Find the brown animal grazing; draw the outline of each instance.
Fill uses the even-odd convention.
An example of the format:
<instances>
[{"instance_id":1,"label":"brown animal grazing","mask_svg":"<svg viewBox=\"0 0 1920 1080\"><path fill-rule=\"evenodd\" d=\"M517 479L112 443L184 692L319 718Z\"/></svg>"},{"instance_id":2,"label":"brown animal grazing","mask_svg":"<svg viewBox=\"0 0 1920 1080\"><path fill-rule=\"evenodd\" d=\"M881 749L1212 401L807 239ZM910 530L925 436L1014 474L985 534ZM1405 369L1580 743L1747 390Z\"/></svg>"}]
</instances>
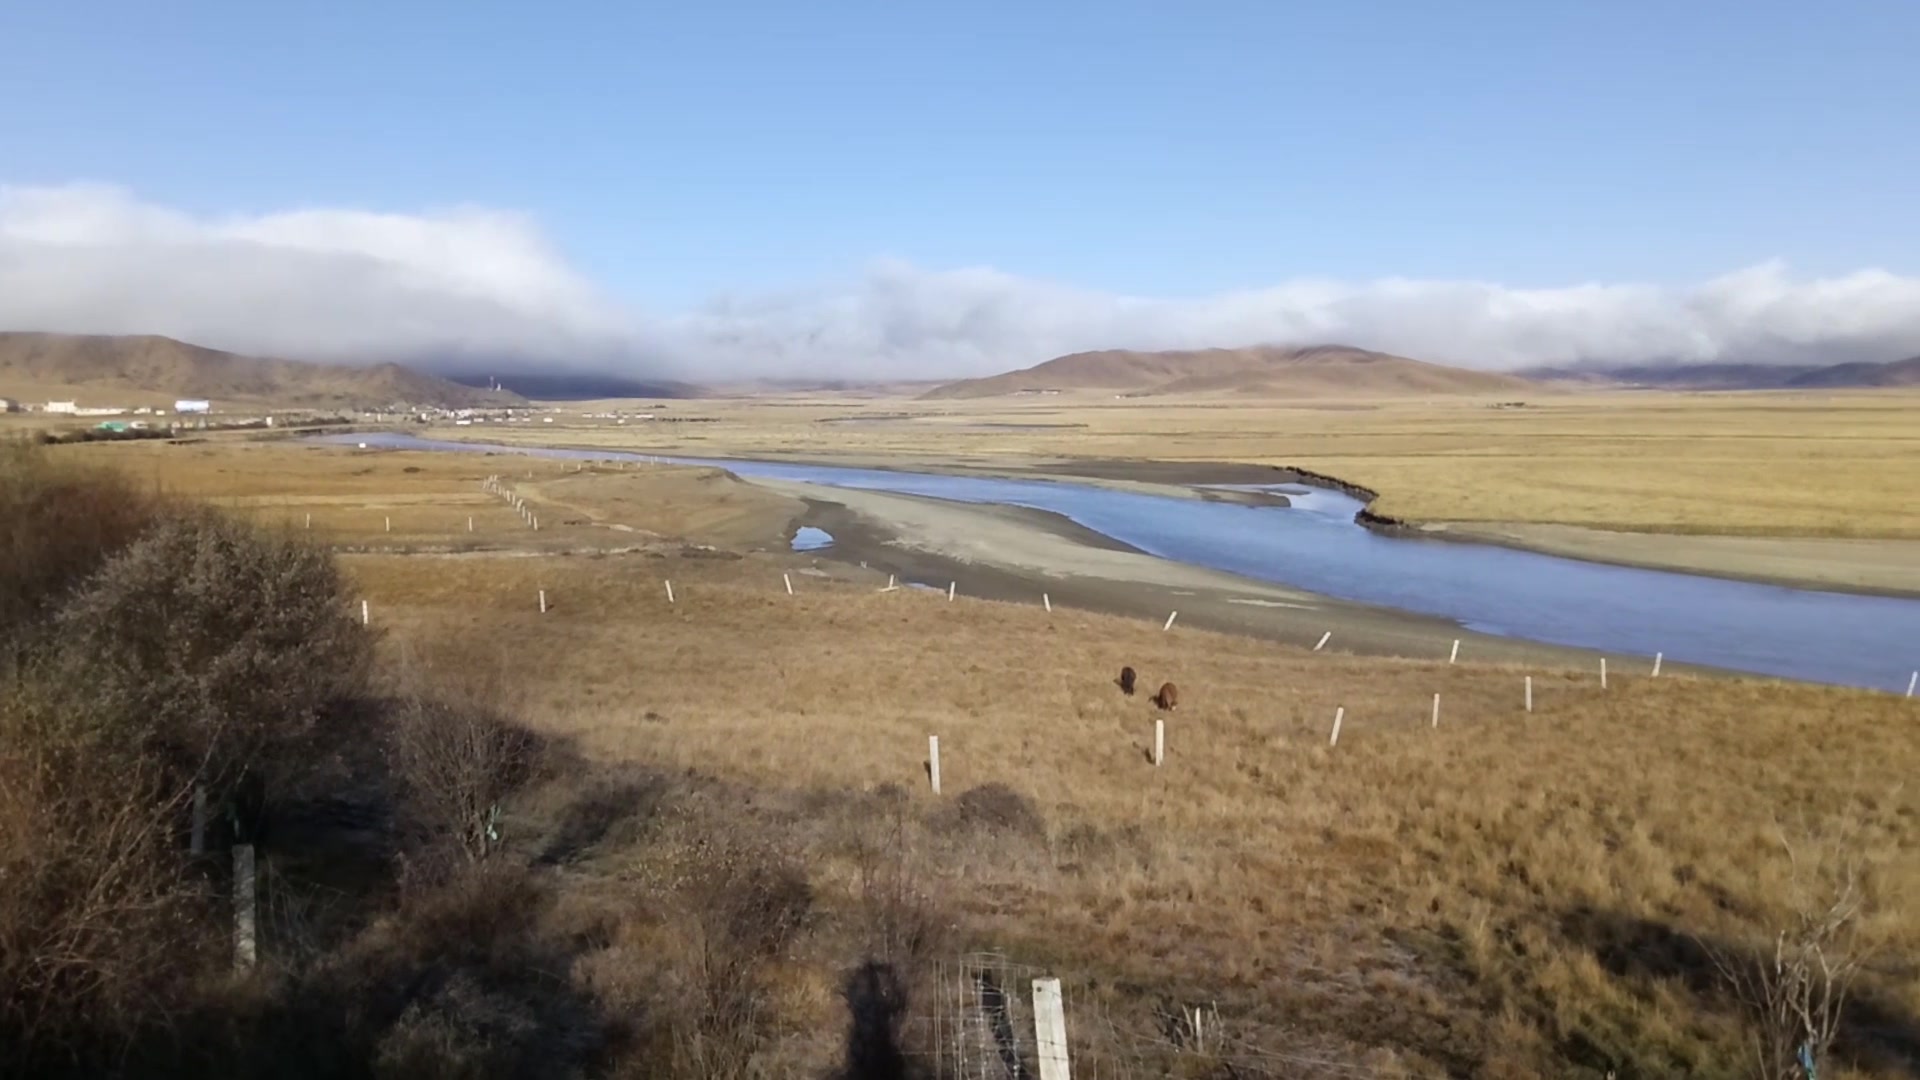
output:
<instances>
[{"instance_id":1,"label":"brown animal grazing","mask_svg":"<svg viewBox=\"0 0 1920 1080\"><path fill-rule=\"evenodd\" d=\"M1171 711L1176 708L1178 697L1177 687L1172 683L1168 682L1162 684L1157 694L1151 699L1153 703L1162 710Z\"/></svg>"},{"instance_id":2,"label":"brown animal grazing","mask_svg":"<svg viewBox=\"0 0 1920 1080\"><path fill-rule=\"evenodd\" d=\"M1131 697L1135 691L1136 674L1133 668L1129 666L1123 666L1118 680L1118 684L1124 694Z\"/></svg>"}]
</instances>

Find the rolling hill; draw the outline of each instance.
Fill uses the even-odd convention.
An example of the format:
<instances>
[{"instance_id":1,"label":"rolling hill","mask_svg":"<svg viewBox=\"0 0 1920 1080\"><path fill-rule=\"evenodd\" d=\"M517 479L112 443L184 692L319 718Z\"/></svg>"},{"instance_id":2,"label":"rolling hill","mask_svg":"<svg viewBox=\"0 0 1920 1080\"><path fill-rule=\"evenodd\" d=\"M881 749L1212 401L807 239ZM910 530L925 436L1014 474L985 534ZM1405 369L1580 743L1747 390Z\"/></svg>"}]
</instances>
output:
<instances>
[{"instance_id":1,"label":"rolling hill","mask_svg":"<svg viewBox=\"0 0 1920 1080\"><path fill-rule=\"evenodd\" d=\"M1534 387L1532 382L1512 375L1455 368L1347 346L1323 345L1306 347L1261 346L1244 348L1148 352L1114 350L1069 354L1026 369L941 385L921 396L925 399L966 399L1041 392L1102 391L1135 396L1190 395L1292 397L1354 395L1421 395L1513 392Z\"/></svg>"},{"instance_id":2,"label":"rolling hill","mask_svg":"<svg viewBox=\"0 0 1920 1080\"><path fill-rule=\"evenodd\" d=\"M1774 365L1731 363L1604 365L1533 369L1520 373L1542 381L1596 386L1615 386L1704 391L1724 390L1858 389L1920 387L1920 356L1892 362L1853 362L1830 365Z\"/></svg>"},{"instance_id":3,"label":"rolling hill","mask_svg":"<svg viewBox=\"0 0 1920 1080\"><path fill-rule=\"evenodd\" d=\"M75 335L29 332L0 332L0 395L31 401L60 397L77 398L84 404L165 404L177 397L208 399L218 408L231 404L321 408L378 407L399 404L448 408L525 403L519 395L470 387L391 363L364 366L333 365L245 356L152 335L125 336Z\"/></svg>"}]
</instances>

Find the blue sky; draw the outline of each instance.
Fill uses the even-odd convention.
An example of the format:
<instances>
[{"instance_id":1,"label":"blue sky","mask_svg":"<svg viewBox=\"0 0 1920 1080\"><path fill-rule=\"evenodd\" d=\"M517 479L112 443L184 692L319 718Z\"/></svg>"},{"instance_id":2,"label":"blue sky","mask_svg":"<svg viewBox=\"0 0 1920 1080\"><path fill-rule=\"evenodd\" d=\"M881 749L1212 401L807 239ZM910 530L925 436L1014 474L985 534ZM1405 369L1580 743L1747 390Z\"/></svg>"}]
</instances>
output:
<instances>
[{"instance_id":1,"label":"blue sky","mask_svg":"<svg viewBox=\"0 0 1920 1080\"><path fill-rule=\"evenodd\" d=\"M1907 0L1825 3L1138 3L1099 3L330 4L7 4L0 17L9 57L0 74L0 184L32 191L91 181L202 222L312 210L427 216L460 206L514 214L621 319L671 318L725 297L789 307L791 293L856 280L867 295L877 259L936 275L979 269L1087 293L1193 301L1305 279L1482 282L1520 290L1623 283L1678 291L1777 258L1807 282L1875 268L1904 276L1920 270L1920 216L1912 193L1920 168L1920 5Z\"/></svg>"}]
</instances>

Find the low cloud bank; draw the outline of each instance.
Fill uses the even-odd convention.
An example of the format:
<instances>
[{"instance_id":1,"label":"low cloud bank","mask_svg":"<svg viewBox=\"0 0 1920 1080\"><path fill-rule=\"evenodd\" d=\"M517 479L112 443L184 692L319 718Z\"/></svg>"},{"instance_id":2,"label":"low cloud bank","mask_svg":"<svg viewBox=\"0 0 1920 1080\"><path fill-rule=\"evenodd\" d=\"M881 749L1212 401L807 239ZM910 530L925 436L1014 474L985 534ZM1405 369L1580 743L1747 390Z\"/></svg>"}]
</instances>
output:
<instances>
[{"instance_id":1,"label":"low cloud bank","mask_svg":"<svg viewBox=\"0 0 1920 1080\"><path fill-rule=\"evenodd\" d=\"M1340 342L1470 367L1495 369L1602 362L1831 362L1893 359L1920 353L1920 280L1871 269L1826 279L1796 278L1775 261L1683 288L1625 284L1526 289L1487 283L1390 279L1362 282L1303 280L1205 298L1173 300L1111 295L982 269L930 270L897 261L879 261L855 279L775 293L720 297L683 314L646 316L626 308L569 266L531 220L482 207L406 215L316 208L249 216L203 217L148 203L117 187L71 185L51 188L0 188L0 328L89 333L157 333L235 351L334 361L402 360L450 371L497 368L647 377L937 378L994 373L1085 349Z\"/></svg>"}]
</instances>

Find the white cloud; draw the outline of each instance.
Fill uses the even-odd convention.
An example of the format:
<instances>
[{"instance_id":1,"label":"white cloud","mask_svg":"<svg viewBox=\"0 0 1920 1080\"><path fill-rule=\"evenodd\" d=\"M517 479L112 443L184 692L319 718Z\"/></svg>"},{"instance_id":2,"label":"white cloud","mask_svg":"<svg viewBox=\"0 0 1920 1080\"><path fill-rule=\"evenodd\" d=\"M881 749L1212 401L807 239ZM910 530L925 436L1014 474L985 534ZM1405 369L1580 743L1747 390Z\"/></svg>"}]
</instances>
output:
<instances>
[{"instance_id":1,"label":"white cloud","mask_svg":"<svg viewBox=\"0 0 1920 1080\"><path fill-rule=\"evenodd\" d=\"M199 218L139 201L118 188L78 185L58 188L0 188L0 327L95 333L157 333L227 349L323 360L440 358L457 367L463 357L521 356L556 361L625 359L637 355L640 339L631 320L565 264L529 222L509 214L465 208L418 216L321 209L219 219Z\"/></svg>"},{"instance_id":2,"label":"white cloud","mask_svg":"<svg viewBox=\"0 0 1920 1080\"><path fill-rule=\"evenodd\" d=\"M0 327L110 333L157 332L229 349L331 360L407 359L464 368L483 358L578 371L825 376L923 377L992 373L1082 349L1342 342L1473 367L1504 368L1594 360L1783 362L1887 359L1920 353L1920 281L1870 269L1829 279L1795 279L1780 263L1767 263L1683 289L1627 284L1531 289L1464 281L1300 281L1197 299L1172 300L1110 295L981 269L935 271L883 260L855 279L776 293L721 297L681 315L644 317L621 307L567 265L533 223L517 215L472 208L414 215L315 209L211 219L145 203L117 188L77 185L53 188L0 188Z\"/></svg>"}]
</instances>

